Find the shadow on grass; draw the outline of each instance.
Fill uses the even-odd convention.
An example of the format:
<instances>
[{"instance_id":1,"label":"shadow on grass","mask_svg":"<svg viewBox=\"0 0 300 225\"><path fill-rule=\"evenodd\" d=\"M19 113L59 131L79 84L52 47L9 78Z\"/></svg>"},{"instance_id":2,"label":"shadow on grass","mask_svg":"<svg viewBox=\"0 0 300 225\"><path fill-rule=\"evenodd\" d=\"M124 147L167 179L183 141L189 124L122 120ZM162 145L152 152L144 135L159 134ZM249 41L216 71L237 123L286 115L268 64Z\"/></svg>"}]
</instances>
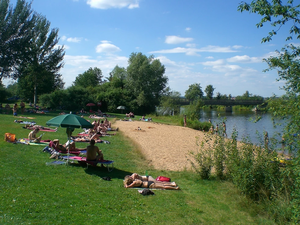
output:
<instances>
[{"instance_id":1,"label":"shadow on grass","mask_svg":"<svg viewBox=\"0 0 300 225\"><path fill-rule=\"evenodd\" d=\"M125 179L123 178L127 175L131 175L132 173L132 172L121 170L114 168L113 171L109 172L108 172L107 168L101 167L89 167L85 169L85 172L90 175L95 175L101 177L105 176L117 179Z\"/></svg>"},{"instance_id":2,"label":"shadow on grass","mask_svg":"<svg viewBox=\"0 0 300 225\"><path fill-rule=\"evenodd\" d=\"M95 175L101 178L104 177L109 177L117 179L125 179L123 178L127 175L131 175L133 172L126 171L115 168L114 168L110 173L106 167L96 166L88 166L88 167L84 164L75 163L71 163L67 166L81 167L86 171L84 172L90 175Z\"/></svg>"}]
</instances>

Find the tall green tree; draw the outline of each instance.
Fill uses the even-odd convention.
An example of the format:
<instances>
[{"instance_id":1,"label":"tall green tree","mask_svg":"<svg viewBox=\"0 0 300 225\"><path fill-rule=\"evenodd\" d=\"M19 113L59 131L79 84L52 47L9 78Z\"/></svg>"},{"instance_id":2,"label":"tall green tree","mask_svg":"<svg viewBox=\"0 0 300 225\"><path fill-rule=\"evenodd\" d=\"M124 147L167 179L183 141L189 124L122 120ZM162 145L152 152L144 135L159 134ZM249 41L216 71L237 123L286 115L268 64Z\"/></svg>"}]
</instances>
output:
<instances>
[{"instance_id":1,"label":"tall green tree","mask_svg":"<svg viewBox=\"0 0 300 225\"><path fill-rule=\"evenodd\" d=\"M293 181L291 188L291 211L293 215L293 223L296 224L300 223L300 172L300 139L293 134L299 133L300 127L300 109L299 105L300 99L300 84L299 73L300 63L299 59L300 53L300 46L296 46L291 44L283 47L280 52L277 50L277 56L273 56L265 60L269 67L267 70L271 70L275 69L278 71L279 79L285 81L285 86L286 96L280 100L271 101L270 106L273 111L275 116L279 116L284 119L287 119L285 131L285 136L288 147L296 152L291 169L288 177ZM277 34L282 26L290 26L289 30L289 34L287 34L286 40L290 40L296 37L299 41L300 37L300 6L299 1L288 0L286 1L274 0L270 1L264 0L256 0L249 3L242 2L237 9L242 12L247 11L258 14L263 18L255 26L260 27L269 22L275 29L271 31L266 37L262 38L262 42L267 42L271 41L273 36Z\"/></svg>"},{"instance_id":2,"label":"tall green tree","mask_svg":"<svg viewBox=\"0 0 300 225\"><path fill-rule=\"evenodd\" d=\"M185 97L192 102L196 100L198 100L202 98L203 97L203 93L202 89L200 85L200 83L197 83L189 85L188 91L187 89L185 92Z\"/></svg>"},{"instance_id":3,"label":"tall green tree","mask_svg":"<svg viewBox=\"0 0 300 225\"><path fill-rule=\"evenodd\" d=\"M76 78L74 82L74 85L77 86L86 87L84 88L90 87L94 87L95 85L99 85L103 83L102 77L103 79L103 77L101 69L94 67L95 68L90 68L82 74L79 74Z\"/></svg>"},{"instance_id":4,"label":"tall green tree","mask_svg":"<svg viewBox=\"0 0 300 225\"><path fill-rule=\"evenodd\" d=\"M29 50L28 51L29 59L18 68L17 76L20 90L26 90L28 93L33 92L34 105L37 103L37 95L39 94L49 93L64 86L64 84L61 78L61 74L59 74L59 70L63 67L63 59L65 54L63 46L57 46L59 40L58 35L58 29L50 29L50 23L44 16L39 16L39 17L32 32L34 35L30 42Z\"/></svg>"},{"instance_id":5,"label":"tall green tree","mask_svg":"<svg viewBox=\"0 0 300 225\"><path fill-rule=\"evenodd\" d=\"M174 91L173 91L168 87L163 95L161 99L160 106L161 112L163 112L163 114L167 114L169 115L173 114L175 115L180 113L180 104L181 106L180 97L181 96L180 92Z\"/></svg>"},{"instance_id":6,"label":"tall green tree","mask_svg":"<svg viewBox=\"0 0 300 225\"><path fill-rule=\"evenodd\" d=\"M136 107L137 112L144 114L146 113L155 112L155 107L159 105L160 99L166 87L168 79L164 74L165 72L165 68L158 59L154 59L152 55L148 57L140 53L131 53L128 63L127 72L126 87L136 98L134 101L133 106Z\"/></svg>"},{"instance_id":7,"label":"tall green tree","mask_svg":"<svg viewBox=\"0 0 300 225\"><path fill-rule=\"evenodd\" d=\"M205 91L206 95L206 96L208 99L212 99L213 97L213 93L215 89L212 85L207 85L204 91Z\"/></svg>"},{"instance_id":8,"label":"tall green tree","mask_svg":"<svg viewBox=\"0 0 300 225\"><path fill-rule=\"evenodd\" d=\"M3 78L9 77L14 78L12 71L22 62L27 60L28 53L27 51L30 44L30 40L32 39L32 29L35 27L38 16L33 11L31 8L31 3L28 3L24 0L18 0L14 9L10 4L10 0L0 0L0 83Z\"/></svg>"},{"instance_id":9,"label":"tall green tree","mask_svg":"<svg viewBox=\"0 0 300 225\"><path fill-rule=\"evenodd\" d=\"M115 66L115 67L110 74L110 77L108 79L111 84L116 88L119 88L124 89L126 80L127 78L127 73L126 69L118 66Z\"/></svg>"}]
</instances>

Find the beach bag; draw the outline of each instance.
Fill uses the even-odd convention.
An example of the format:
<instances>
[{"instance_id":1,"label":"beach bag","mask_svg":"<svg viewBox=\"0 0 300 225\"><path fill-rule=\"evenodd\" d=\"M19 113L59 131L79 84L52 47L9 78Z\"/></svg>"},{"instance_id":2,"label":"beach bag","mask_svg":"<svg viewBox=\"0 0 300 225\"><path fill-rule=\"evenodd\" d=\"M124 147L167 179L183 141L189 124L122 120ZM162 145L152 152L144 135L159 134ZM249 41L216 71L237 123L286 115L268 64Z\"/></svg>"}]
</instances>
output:
<instances>
[{"instance_id":1,"label":"beach bag","mask_svg":"<svg viewBox=\"0 0 300 225\"><path fill-rule=\"evenodd\" d=\"M15 134L9 133L5 133L5 141L10 142L15 142L16 141L16 137Z\"/></svg>"},{"instance_id":2,"label":"beach bag","mask_svg":"<svg viewBox=\"0 0 300 225\"><path fill-rule=\"evenodd\" d=\"M170 182L172 180L170 178L162 176L158 176L156 179L156 181L166 182Z\"/></svg>"}]
</instances>

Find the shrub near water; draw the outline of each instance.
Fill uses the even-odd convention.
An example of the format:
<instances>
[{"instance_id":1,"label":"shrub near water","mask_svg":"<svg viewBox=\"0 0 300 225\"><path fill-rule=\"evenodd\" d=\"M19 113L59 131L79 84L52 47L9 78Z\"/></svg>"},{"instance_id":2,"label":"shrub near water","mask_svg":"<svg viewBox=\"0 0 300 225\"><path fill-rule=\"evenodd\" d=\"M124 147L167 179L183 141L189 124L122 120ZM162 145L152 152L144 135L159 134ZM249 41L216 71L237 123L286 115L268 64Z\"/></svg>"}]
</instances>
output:
<instances>
[{"instance_id":1,"label":"shrub near water","mask_svg":"<svg viewBox=\"0 0 300 225\"><path fill-rule=\"evenodd\" d=\"M292 182L295 178L289 167L281 168L279 162L275 159L278 153L262 146L255 146L245 139L239 144L236 139L237 135L237 131L234 131L230 140L225 140L224 135L206 134L205 139L199 145L199 151L193 155L196 162L193 166L202 179L209 179L210 175L210 170L213 165L215 172L215 176L220 179L226 179L231 180L240 191L249 198L254 201L262 203L275 220L280 223L289 221L291 213L288 207L290 193L293 188Z\"/></svg>"}]
</instances>

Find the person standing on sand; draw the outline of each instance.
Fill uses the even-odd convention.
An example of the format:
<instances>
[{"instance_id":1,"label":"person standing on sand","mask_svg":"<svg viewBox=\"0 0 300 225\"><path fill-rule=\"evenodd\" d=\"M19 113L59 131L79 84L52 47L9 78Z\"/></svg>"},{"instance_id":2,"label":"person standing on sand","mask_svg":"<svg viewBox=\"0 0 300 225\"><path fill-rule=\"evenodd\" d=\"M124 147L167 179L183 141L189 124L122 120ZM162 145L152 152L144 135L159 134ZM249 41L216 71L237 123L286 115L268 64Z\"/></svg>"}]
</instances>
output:
<instances>
[{"instance_id":1,"label":"person standing on sand","mask_svg":"<svg viewBox=\"0 0 300 225\"><path fill-rule=\"evenodd\" d=\"M227 136L226 129L226 125L224 121L222 124L223 129L223 133L226 138Z\"/></svg>"},{"instance_id":2,"label":"person standing on sand","mask_svg":"<svg viewBox=\"0 0 300 225\"><path fill-rule=\"evenodd\" d=\"M215 133L218 134L219 128L217 123L215 130Z\"/></svg>"}]
</instances>

